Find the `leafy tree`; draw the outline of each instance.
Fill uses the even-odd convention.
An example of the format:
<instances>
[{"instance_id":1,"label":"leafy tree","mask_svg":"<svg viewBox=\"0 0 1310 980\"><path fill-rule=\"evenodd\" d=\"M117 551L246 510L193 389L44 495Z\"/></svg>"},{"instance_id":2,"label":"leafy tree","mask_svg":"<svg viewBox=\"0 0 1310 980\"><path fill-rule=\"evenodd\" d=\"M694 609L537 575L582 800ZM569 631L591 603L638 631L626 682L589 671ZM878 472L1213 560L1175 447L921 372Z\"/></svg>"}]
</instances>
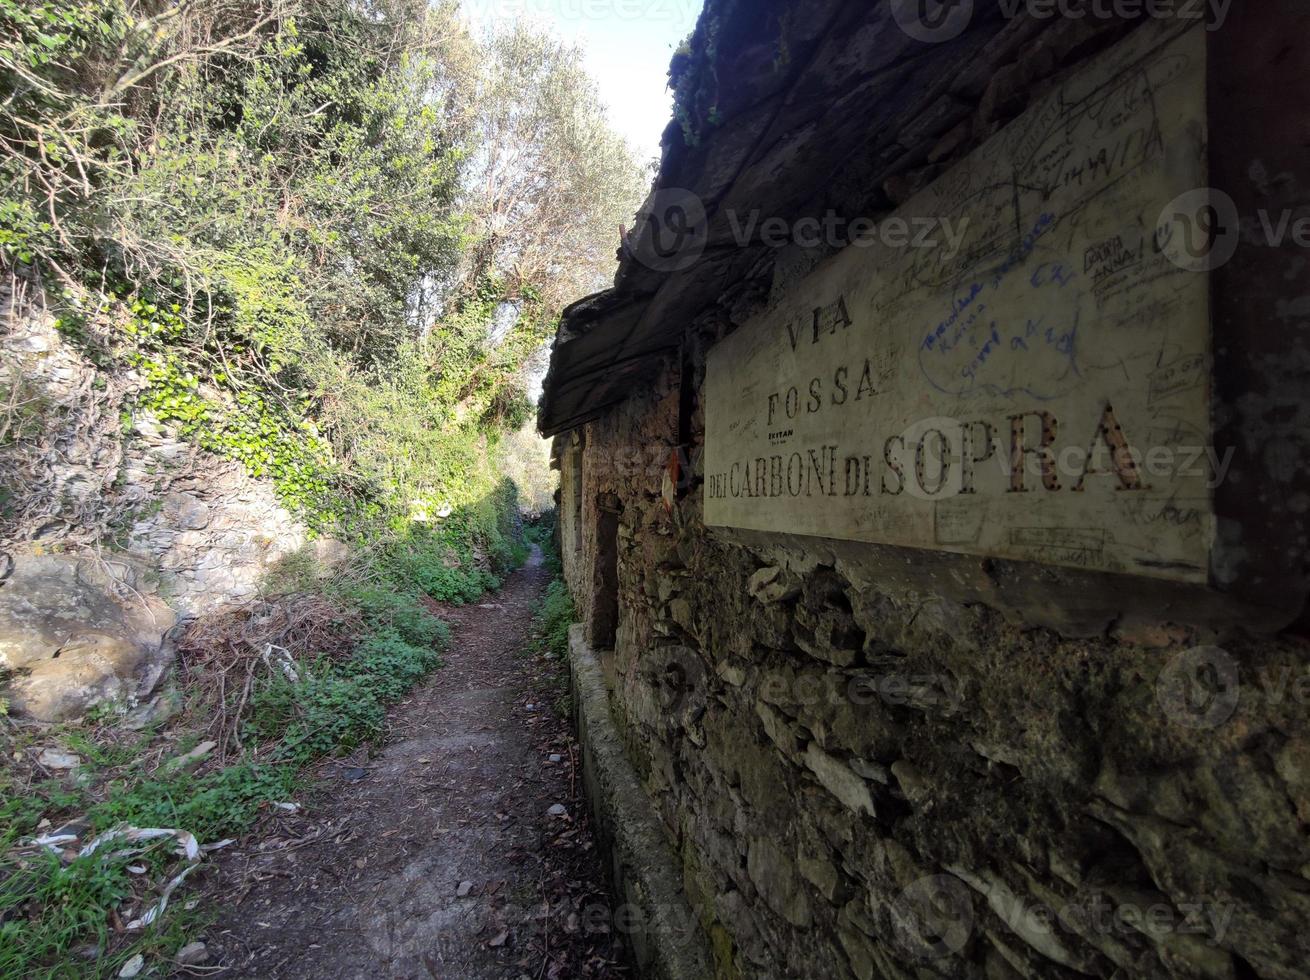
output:
<instances>
[{"instance_id":1,"label":"leafy tree","mask_svg":"<svg viewBox=\"0 0 1310 980\"><path fill-rule=\"evenodd\" d=\"M0 262L62 294L62 328L105 370L136 381L125 416L146 412L275 482L284 499L324 530L365 535L489 495L501 434L524 425L530 414L522 365L546 342L560 307L597 284L612 261L616 228L635 209L644 181L626 146L605 125L602 106L575 50L520 28L482 38L471 36L450 0L430 6L420 0L0 0Z\"/></svg>"}]
</instances>

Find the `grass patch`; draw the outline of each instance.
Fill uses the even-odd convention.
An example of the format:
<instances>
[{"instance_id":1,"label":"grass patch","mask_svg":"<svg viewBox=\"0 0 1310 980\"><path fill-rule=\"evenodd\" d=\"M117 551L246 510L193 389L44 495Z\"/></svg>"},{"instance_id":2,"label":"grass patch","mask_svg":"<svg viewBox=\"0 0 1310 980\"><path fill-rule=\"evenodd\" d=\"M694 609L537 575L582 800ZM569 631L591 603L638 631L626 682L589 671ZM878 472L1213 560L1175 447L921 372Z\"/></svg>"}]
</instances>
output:
<instances>
[{"instance_id":1,"label":"grass patch","mask_svg":"<svg viewBox=\"0 0 1310 980\"><path fill-rule=\"evenodd\" d=\"M132 896L140 877L161 874L154 869L165 861L151 861L152 854L127 858L96 854L64 864L53 854L34 857L9 869L0 878L0 978L116 977L126 961L139 954L156 961L170 960L204 922L203 913L186 910L180 902L160 923L129 943L120 942L110 924L117 909ZM128 866L147 869L135 875Z\"/></svg>"}]
</instances>

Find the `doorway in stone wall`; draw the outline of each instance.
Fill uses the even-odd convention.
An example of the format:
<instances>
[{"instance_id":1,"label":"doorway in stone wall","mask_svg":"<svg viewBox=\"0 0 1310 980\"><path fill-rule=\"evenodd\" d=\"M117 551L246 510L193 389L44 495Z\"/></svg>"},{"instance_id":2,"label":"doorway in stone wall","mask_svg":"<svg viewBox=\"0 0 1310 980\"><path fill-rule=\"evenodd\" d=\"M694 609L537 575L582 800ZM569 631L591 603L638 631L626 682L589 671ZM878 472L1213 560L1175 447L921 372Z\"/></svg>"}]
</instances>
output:
<instances>
[{"instance_id":1,"label":"doorway in stone wall","mask_svg":"<svg viewBox=\"0 0 1310 980\"><path fill-rule=\"evenodd\" d=\"M591 646L597 650L611 650L615 647L619 616L618 533L623 506L615 495L605 494L597 499L597 533L594 572L594 598L591 621Z\"/></svg>"},{"instance_id":2,"label":"doorway in stone wall","mask_svg":"<svg viewBox=\"0 0 1310 980\"><path fill-rule=\"evenodd\" d=\"M570 452L570 484L569 488L570 510L569 514L571 526L572 547L575 554L580 554L583 548L583 468L582 451L580 447L574 447Z\"/></svg>"}]
</instances>

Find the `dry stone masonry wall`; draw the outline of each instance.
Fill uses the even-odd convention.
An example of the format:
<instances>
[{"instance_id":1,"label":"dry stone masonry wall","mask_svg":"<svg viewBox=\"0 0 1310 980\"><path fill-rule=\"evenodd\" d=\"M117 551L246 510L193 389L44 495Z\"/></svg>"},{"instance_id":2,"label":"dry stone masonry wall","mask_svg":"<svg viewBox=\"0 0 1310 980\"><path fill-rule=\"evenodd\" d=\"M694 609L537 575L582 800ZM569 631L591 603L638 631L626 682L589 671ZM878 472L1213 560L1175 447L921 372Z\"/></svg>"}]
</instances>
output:
<instances>
[{"instance_id":1,"label":"dry stone masonry wall","mask_svg":"<svg viewBox=\"0 0 1310 980\"><path fill-rule=\"evenodd\" d=\"M269 484L249 478L240 466L203 453L143 413L122 414L135 382L96 371L58 332L53 316L37 301L26 302L8 290L0 297L0 328L4 333L0 365L0 389L12 395L9 419L14 440L0 444L6 515L0 547L0 678L7 677L10 708L46 721L73 717L102 702L147 706L172 659L166 636L176 623L222 605L252 599L268 570L282 557L306 544L305 529L279 504Z\"/></svg>"},{"instance_id":2,"label":"dry stone masonry wall","mask_svg":"<svg viewBox=\"0 0 1310 980\"><path fill-rule=\"evenodd\" d=\"M683 863L684 884L711 939L722 976L1059 976L1300 977L1310 952L1303 926L1310 915L1310 731L1304 699L1308 655L1303 642L1165 624L1077 641L1012 619L982 604L957 601L897 573L911 557L889 551L873 562L803 539L731 541L702 527L699 488L670 508L646 466L614 466L637 447L672 446L669 436L677 389L669 382L665 397L639 398L586 429L583 556L595 550L592 489L623 504L618 534L620 623L613 653L601 653L628 754ZM1174 700L1170 674L1186 667L1187 652L1219 643L1255 682L1209 720ZM589 561L567 566L585 619L595 602Z\"/></svg>"},{"instance_id":3,"label":"dry stone masonry wall","mask_svg":"<svg viewBox=\"0 0 1310 980\"><path fill-rule=\"evenodd\" d=\"M1109 575L1015 561L800 536L782 524L765 531L706 526L704 457L708 353L757 315L776 308L824 256L792 247L763 256L747 269L715 256L683 275L676 299L630 300L623 284L567 317L554 363L561 388L542 418L589 420L558 426L564 568L582 620L574 647L599 659L620 739L680 867L683 886L719 977L1195 977L1222 980L1305 977L1310 957L1310 652L1302 625L1277 634L1273 616L1235 614L1222 598ZM901 172L860 191L876 161L820 188L786 184L777 196L904 201L1005 126L1050 79L1059 79L1124 35L1058 19L1042 25L1021 18L972 60L943 105L893 134L882 160L905 158ZM621 401L597 378L590 408L567 373L619 333L624 315L646 328L709 281L718 284L707 309L677 323L679 354L660 356L654 380L628 386ZM1282 306L1294 344L1287 363L1304 362L1305 318L1293 302ZM795 175L786 138L780 138L756 169ZM721 172L707 168L698 185L750 200ZM820 112L809 103L793 110L797 147ZM731 132L707 140L708 161L737 147ZM850 64L816 59L815 74L851 71Z\"/></svg>"}]
</instances>

